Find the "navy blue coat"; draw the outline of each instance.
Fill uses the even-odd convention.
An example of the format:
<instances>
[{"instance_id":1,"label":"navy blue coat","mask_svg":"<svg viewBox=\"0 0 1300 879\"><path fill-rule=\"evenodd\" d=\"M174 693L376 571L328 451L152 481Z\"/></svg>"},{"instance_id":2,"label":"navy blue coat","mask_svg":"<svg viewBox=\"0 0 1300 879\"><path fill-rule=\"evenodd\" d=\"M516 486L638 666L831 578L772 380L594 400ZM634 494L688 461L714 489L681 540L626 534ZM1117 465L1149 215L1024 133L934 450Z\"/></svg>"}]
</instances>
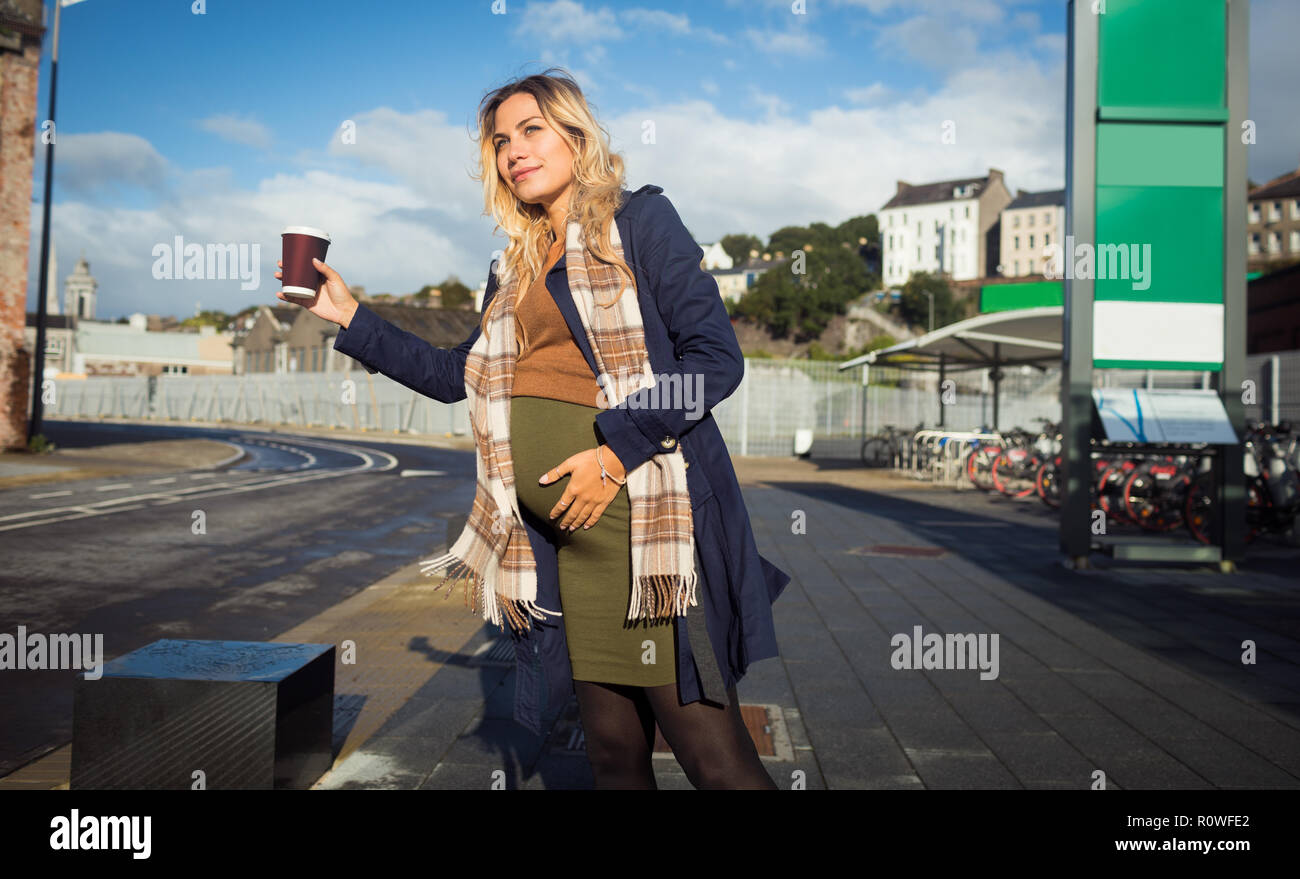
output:
<instances>
[{"instance_id":1,"label":"navy blue coat","mask_svg":"<svg viewBox=\"0 0 1300 879\"><path fill-rule=\"evenodd\" d=\"M745 362L715 280L699 266L703 255L659 186L647 185L634 192L624 191L616 218L626 260L636 275L647 352L654 374L703 375L703 401L693 401L696 408L651 408L650 387L629 396L641 404L609 408L595 415L598 431L629 472L656 454L682 449L693 511L699 606L675 621L678 693L683 704L704 698L726 704L726 689L739 681L753 661L778 655L771 607L791 578L758 553L740 487L727 448L710 410L739 387ZM361 304L347 329L340 329L333 348L422 394L448 404L466 398L463 367L480 329L454 349L439 348L381 318ZM572 674L561 616L532 621L533 631L515 636L517 671L514 720L540 735L543 715L559 708L573 693ZM561 611L556 550L541 526L524 510L526 530L537 562L538 606ZM547 285L595 377L599 372L567 283L566 259L563 255L545 278ZM483 309L497 291L496 275L490 270Z\"/></svg>"}]
</instances>

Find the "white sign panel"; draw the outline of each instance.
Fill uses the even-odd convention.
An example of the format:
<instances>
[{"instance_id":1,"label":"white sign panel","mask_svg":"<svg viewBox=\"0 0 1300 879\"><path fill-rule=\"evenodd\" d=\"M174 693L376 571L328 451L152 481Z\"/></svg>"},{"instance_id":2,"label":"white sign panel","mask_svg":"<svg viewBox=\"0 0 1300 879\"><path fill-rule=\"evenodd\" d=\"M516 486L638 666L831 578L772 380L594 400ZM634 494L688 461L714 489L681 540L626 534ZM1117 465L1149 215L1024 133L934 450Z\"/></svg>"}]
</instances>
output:
<instances>
[{"instance_id":1,"label":"white sign panel","mask_svg":"<svg viewBox=\"0 0 1300 879\"><path fill-rule=\"evenodd\" d=\"M1157 443L1203 443L1236 445L1240 442L1216 392L1212 390L1105 389L1093 389L1093 398L1108 440L1122 442Z\"/></svg>"}]
</instances>

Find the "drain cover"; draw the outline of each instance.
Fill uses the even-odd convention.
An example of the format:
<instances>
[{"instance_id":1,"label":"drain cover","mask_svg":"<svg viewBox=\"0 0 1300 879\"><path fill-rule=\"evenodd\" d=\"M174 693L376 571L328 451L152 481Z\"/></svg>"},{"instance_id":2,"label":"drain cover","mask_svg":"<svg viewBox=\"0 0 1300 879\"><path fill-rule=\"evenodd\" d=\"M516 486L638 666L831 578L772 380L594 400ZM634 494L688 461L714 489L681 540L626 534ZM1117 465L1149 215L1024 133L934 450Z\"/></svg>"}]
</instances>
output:
<instances>
[{"instance_id":1,"label":"drain cover","mask_svg":"<svg viewBox=\"0 0 1300 879\"><path fill-rule=\"evenodd\" d=\"M946 550L939 547L932 547L905 545L874 544L855 548L847 551L853 554L872 556L883 556L913 558L938 558L946 555Z\"/></svg>"}]
</instances>

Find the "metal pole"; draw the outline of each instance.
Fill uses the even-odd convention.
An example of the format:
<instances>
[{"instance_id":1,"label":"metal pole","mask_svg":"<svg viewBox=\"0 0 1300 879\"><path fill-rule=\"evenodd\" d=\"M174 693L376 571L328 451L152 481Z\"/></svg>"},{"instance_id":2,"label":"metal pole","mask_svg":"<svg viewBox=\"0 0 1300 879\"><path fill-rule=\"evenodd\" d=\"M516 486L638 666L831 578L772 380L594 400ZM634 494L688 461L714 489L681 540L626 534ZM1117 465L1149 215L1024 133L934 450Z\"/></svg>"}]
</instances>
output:
<instances>
[{"instance_id":1,"label":"metal pole","mask_svg":"<svg viewBox=\"0 0 1300 879\"><path fill-rule=\"evenodd\" d=\"M1095 242L1096 124L1099 16L1092 13L1090 0L1070 0L1068 8L1068 31L1066 101L1066 242L1064 290L1063 365L1061 392L1062 428L1062 502L1058 536L1060 548L1074 566L1086 565L1091 551L1090 511L1093 326L1094 281L1090 278L1073 278L1071 245L1076 239L1084 243Z\"/></svg>"},{"instance_id":2,"label":"metal pole","mask_svg":"<svg viewBox=\"0 0 1300 879\"><path fill-rule=\"evenodd\" d=\"M60 14L61 0L54 0L54 31L52 43L50 95L48 118L51 124L45 162L41 254L40 258L35 348L32 365L32 411L28 429L28 443L41 432L43 413L42 389L45 363L48 276L53 166L56 131L54 124L55 114Z\"/></svg>"},{"instance_id":3,"label":"metal pole","mask_svg":"<svg viewBox=\"0 0 1300 879\"><path fill-rule=\"evenodd\" d=\"M745 371L740 388L741 393L740 432L740 455L748 455L749 392L750 380L749 360L745 358Z\"/></svg>"},{"instance_id":4,"label":"metal pole","mask_svg":"<svg viewBox=\"0 0 1300 879\"><path fill-rule=\"evenodd\" d=\"M1227 98L1229 121L1225 128L1224 201L1224 324L1223 366L1218 390L1230 421L1238 435L1244 439L1245 429L1244 407L1240 391L1245 375L1246 297L1245 212L1234 208L1247 184L1247 149L1237 134L1247 117L1249 100L1248 34L1249 0L1227 0ZM1215 480L1222 500L1219 524L1222 567L1230 569L1245 556L1245 478L1243 457L1237 446L1226 446Z\"/></svg>"},{"instance_id":5,"label":"metal pole","mask_svg":"<svg viewBox=\"0 0 1300 879\"><path fill-rule=\"evenodd\" d=\"M1270 367L1270 424L1277 425L1280 421L1280 410L1281 392L1280 383L1281 379L1280 366L1280 355L1274 354L1269 357Z\"/></svg>"},{"instance_id":6,"label":"metal pole","mask_svg":"<svg viewBox=\"0 0 1300 879\"><path fill-rule=\"evenodd\" d=\"M993 359L994 363L993 370L991 377L993 384L992 429L997 432L999 425L1000 385L1003 374L1000 368L1000 343L995 342Z\"/></svg>"},{"instance_id":7,"label":"metal pole","mask_svg":"<svg viewBox=\"0 0 1300 879\"><path fill-rule=\"evenodd\" d=\"M939 410L938 427L943 428L945 425L945 409L943 401L943 387L946 376L946 352L940 352L939 365Z\"/></svg>"},{"instance_id":8,"label":"metal pole","mask_svg":"<svg viewBox=\"0 0 1300 879\"><path fill-rule=\"evenodd\" d=\"M861 386L862 390L861 397L861 431L860 438L865 440L867 433L867 412L868 400L869 364L864 362L861 368Z\"/></svg>"}]
</instances>

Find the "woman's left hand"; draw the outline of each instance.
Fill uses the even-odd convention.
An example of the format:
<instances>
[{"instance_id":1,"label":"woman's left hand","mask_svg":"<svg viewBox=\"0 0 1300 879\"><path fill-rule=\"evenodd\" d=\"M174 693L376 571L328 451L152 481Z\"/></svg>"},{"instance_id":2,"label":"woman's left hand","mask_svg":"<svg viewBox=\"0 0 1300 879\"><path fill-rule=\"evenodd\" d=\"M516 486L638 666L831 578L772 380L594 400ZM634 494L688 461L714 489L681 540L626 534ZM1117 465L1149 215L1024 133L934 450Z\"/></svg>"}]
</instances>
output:
<instances>
[{"instance_id":1,"label":"woman's left hand","mask_svg":"<svg viewBox=\"0 0 1300 879\"><path fill-rule=\"evenodd\" d=\"M563 515L556 527L572 532L581 524L586 530L595 525L606 508L618 494L621 486L611 478L602 483L600 461L604 462L607 473L620 480L625 479L625 468L608 446L601 446L599 461L596 448L574 454L539 478L539 484L552 484L566 474L570 474L570 480L559 501L549 514L550 520Z\"/></svg>"}]
</instances>

